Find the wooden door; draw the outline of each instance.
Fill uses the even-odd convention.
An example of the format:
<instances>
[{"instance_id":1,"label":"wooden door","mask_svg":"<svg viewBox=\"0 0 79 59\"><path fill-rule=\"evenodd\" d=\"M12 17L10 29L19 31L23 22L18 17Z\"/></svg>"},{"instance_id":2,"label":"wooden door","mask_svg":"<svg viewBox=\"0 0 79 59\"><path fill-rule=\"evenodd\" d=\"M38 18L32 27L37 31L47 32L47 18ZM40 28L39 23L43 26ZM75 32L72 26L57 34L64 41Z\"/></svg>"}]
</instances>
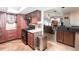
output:
<instances>
[{"instance_id":1,"label":"wooden door","mask_svg":"<svg viewBox=\"0 0 79 59\"><path fill-rule=\"evenodd\" d=\"M74 47L75 37L75 33L73 32L64 32L64 43L73 47Z\"/></svg>"},{"instance_id":2,"label":"wooden door","mask_svg":"<svg viewBox=\"0 0 79 59\"><path fill-rule=\"evenodd\" d=\"M63 39L64 33L63 31L57 31L57 41L63 43L64 37Z\"/></svg>"},{"instance_id":3,"label":"wooden door","mask_svg":"<svg viewBox=\"0 0 79 59\"><path fill-rule=\"evenodd\" d=\"M34 34L29 32L28 35L28 44L33 50L34 48Z\"/></svg>"}]
</instances>

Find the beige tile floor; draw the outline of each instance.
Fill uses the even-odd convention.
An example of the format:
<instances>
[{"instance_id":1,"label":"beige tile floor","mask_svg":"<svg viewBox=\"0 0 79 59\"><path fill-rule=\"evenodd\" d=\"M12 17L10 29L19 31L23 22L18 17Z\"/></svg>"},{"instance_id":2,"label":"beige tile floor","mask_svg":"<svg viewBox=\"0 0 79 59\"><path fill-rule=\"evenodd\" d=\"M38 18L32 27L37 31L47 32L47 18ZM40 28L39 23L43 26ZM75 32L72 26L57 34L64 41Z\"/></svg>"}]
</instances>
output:
<instances>
[{"instance_id":1,"label":"beige tile floor","mask_svg":"<svg viewBox=\"0 0 79 59\"><path fill-rule=\"evenodd\" d=\"M48 44L48 49L47 47L46 51L77 51L79 49L74 48L64 44L57 42L56 43L55 36L54 34L44 33L45 36L47 36L48 42L47 46Z\"/></svg>"},{"instance_id":2,"label":"beige tile floor","mask_svg":"<svg viewBox=\"0 0 79 59\"><path fill-rule=\"evenodd\" d=\"M14 41L10 41L5 43L0 44L0 51L32 51L32 50L28 45L22 44L24 43L20 40L12 40Z\"/></svg>"},{"instance_id":3,"label":"beige tile floor","mask_svg":"<svg viewBox=\"0 0 79 59\"><path fill-rule=\"evenodd\" d=\"M0 51L33 51L29 46L24 44L21 40L12 40L14 41L5 42L7 43L0 44ZM47 41L47 49L44 51L74 51L76 49L74 48L60 43L49 41Z\"/></svg>"},{"instance_id":4,"label":"beige tile floor","mask_svg":"<svg viewBox=\"0 0 79 59\"><path fill-rule=\"evenodd\" d=\"M47 35L47 49L44 51L79 51L79 49L74 48L61 43L59 43L54 40L55 38L56 37L52 34L46 33L43 35ZM19 39L15 40L7 42L0 44L0 51L33 51L29 46L24 44L21 40L22 39Z\"/></svg>"},{"instance_id":5,"label":"beige tile floor","mask_svg":"<svg viewBox=\"0 0 79 59\"><path fill-rule=\"evenodd\" d=\"M49 47L45 50L48 51L75 51L75 48L65 45L61 43L48 41L48 46L46 47Z\"/></svg>"}]
</instances>

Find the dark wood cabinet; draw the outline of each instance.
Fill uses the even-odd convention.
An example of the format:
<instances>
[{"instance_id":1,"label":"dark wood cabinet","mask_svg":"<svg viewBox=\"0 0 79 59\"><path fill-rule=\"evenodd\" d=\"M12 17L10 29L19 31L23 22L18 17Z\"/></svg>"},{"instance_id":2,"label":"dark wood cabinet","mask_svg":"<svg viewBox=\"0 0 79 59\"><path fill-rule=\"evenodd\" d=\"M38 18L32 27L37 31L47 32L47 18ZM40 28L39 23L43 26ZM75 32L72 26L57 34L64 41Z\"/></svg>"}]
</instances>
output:
<instances>
[{"instance_id":1,"label":"dark wood cabinet","mask_svg":"<svg viewBox=\"0 0 79 59\"><path fill-rule=\"evenodd\" d=\"M71 32L62 30L58 31L57 32L57 42L60 42L68 45L74 47L75 46L74 42L75 44L75 32Z\"/></svg>"},{"instance_id":2,"label":"dark wood cabinet","mask_svg":"<svg viewBox=\"0 0 79 59\"><path fill-rule=\"evenodd\" d=\"M28 45L28 31L26 29L22 29L21 38L22 36L22 42L26 45Z\"/></svg>"},{"instance_id":3,"label":"dark wood cabinet","mask_svg":"<svg viewBox=\"0 0 79 59\"><path fill-rule=\"evenodd\" d=\"M5 42L6 41L5 32L6 32L5 28L6 24L6 19L5 21L6 17L6 13L1 12L0 15L0 43Z\"/></svg>"},{"instance_id":4,"label":"dark wood cabinet","mask_svg":"<svg viewBox=\"0 0 79 59\"><path fill-rule=\"evenodd\" d=\"M4 36L4 34L3 30L0 29L0 42L2 42L6 40Z\"/></svg>"},{"instance_id":5,"label":"dark wood cabinet","mask_svg":"<svg viewBox=\"0 0 79 59\"><path fill-rule=\"evenodd\" d=\"M19 15L16 16L17 24L17 38L21 38L21 18L20 20L21 16Z\"/></svg>"},{"instance_id":6,"label":"dark wood cabinet","mask_svg":"<svg viewBox=\"0 0 79 59\"><path fill-rule=\"evenodd\" d=\"M53 31L51 26L44 25L44 31L45 33L49 33L53 34L55 32Z\"/></svg>"},{"instance_id":7,"label":"dark wood cabinet","mask_svg":"<svg viewBox=\"0 0 79 59\"><path fill-rule=\"evenodd\" d=\"M34 49L34 34L29 32L28 33L28 45L32 48Z\"/></svg>"},{"instance_id":8,"label":"dark wood cabinet","mask_svg":"<svg viewBox=\"0 0 79 59\"><path fill-rule=\"evenodd\" d=\"M25 21L23 16L25 15L18 15L12 14L1 12L0 13L0 43L5 42L11 40L18 39L16 38L21 38L21 31L23 28L27 28L26 27ZM8 30L6 29L6 25L8 20L6 19L8 19L8 15L15 15L16 16L15 20L16 18L16 22L17 28L12 30Z\"/></svg>"},{"instance_id":9,"label":"dark wood cabinet","mask_svg":"<svg viewBox=\"0 0 79 59\"><path fill-rule=\"evenodd\" d=\"M74 39L75 41L75 33L73 32L64 32L64 41L63 42L68 45L73 46L74 46L74 41L75 43Z\"/></svg>"},{"instance_id":10,"label":"dark wood cabinet","mask_svg":"<svg viewBox=\"0 0 79 59\"><path fill-rule=\"evenodd\" d=\"M16 15L14 14L10 14L6 13L6 17L5 22L6 26L5 24L5 36L6 40L3 42L12 40L17 39L17 29L16 25L17 27L16 19ZM15 27L14 25L15 23ZM10 26L12 27L9 27Z\"/></svg>"},{"instance_id":11,"label":"dark wood cabinet","mask_svg":"<svg viewBox=\"0 0 79 59\"><path fill-rule=\"evenodd\" d=\"M63 42L64 34L64 32L62 31L58 31L57 34L57 41L59 42Z\"/></svg>"},{"instance_id":12,"label":"dark wood cabinet","mask_svg":"<svg viewBox=\"0 0 79 59\"><path fill-rule=\"evenodd\" d=\"M24 19L24 15L18 15L16 16L17 24L17 38L21 38L22 29L23 29L27 27L26 22Z\"/></svg>"},{"instance_id":13,"label":"dark wood cabinet","mask_svg":"<svg viewBox=\"0 0 79 59\"><path fill-rule=\"evenodd\" d=\"M41 21L41 11L37 10L34 11L25 15L25 19L26 21L28 17L31 17L31 24L35 24L39 21Z\"/></svg>"},{"instance_id":14,"label":"dark wood cabinet","mask_svg":"<svg viewBox=\"0 0 79 59\"><path fill-rule=\"evenodd\" d=\"M17 36L16 32L17 34L16 30L9 30L7 31L6 32L6 37L7 41L10 40L16 39L17 37Z\"/></svg>"}]
</instances>

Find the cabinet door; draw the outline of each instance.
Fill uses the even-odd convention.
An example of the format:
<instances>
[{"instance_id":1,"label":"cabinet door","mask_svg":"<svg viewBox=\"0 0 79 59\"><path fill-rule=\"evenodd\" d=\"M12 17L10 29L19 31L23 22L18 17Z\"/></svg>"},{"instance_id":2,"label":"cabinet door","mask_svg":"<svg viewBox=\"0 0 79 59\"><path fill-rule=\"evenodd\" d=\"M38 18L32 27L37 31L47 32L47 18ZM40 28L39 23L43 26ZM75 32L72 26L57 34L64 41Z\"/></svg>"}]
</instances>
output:
<instances>
[{"instance_id":1,"label":"cabinet door","mask_svg":"<svg viewBox=\"0 0 79 59\"><path fill-rule=\"evenodd\" d=\"M7 42L9 40L11 40L18 38L16 36L16 30L7 30L6 33Z\"/></svg>"},{"instance_id":2,"label":"cabinet door","mask_svg":"<svg viewBox=\"0 0 79 59\"><path fill-rule=\"evenodd\" d=\"M34 12L35 16L37 17L38 21L41 21L41 11L38 11L38 10Z\"/></svg>"},{"instance_id":3,"label":"cabinet door","mask_svg":"<svg viewBox=\"0 0 79 59\"><path fill-rule=\"evenodd\" d=\"M21 38L21 18L20 20L21 16L19 15L16 16L17 22L17 38Z\"/></svg>"},{"instance_id":4,"label":"cabinet door","mask_svg":"<svg viewBox=\"0 0 79 59\"><path fill-rule=\"evenodd\" d=\"M3 35L2 28L2 24L0 19L0 43L3 39L2 37Z\"/></svg>"},{"instance_id":5,"label":"cabinet door","mask_svg":"<svg viewBox=\"0 0 79 59\"><path fill-rule=\"evenodd\" d=\"M21 38L21 28L18 27L17 30L17 38Z\"/></svg>"},{"instance_id":6,"label":"cabinet door","mask_svg":"<svg viewBox=\"0 0 79 59\"><path fill-rule=\"evenodd\" d=\"M3 13L0 13L0 43L5 41L6 40L5 35L5 15L7 14Z\"/></svg>"},{"instance_id":7,"label":"cabinet door","mask_svg":"<svg viewBox=\"0 0 79 59\"><path fill-rule=\"evenodd\" d=\"M64 43L73 47L74 45L75 37L75 33L73 32L64 32Z\"/></svg>"},{"instance_id":8,"label":"cabinet door","mask_svg":"<svg viewBox=\"0 0 79 59\"><path fill-rule=\"evenodd\" d=\"M23 15L18 15L16 16L17 22L17 38L21 38L21 33L22 29L27 27L26 24L25 19L24 21Z\"/></svg>"},{"instance_id":9,"label":"cabinet door","mask_svg":"<svg viewBox=\"0 0 79 59\"><path fill-rule=\"evenodd\" d=\"M0 28L0 43L3 42L4 42L5 38L4 40L3 33L3 32Z\"/></svg>"},{"instance_id":10,"label":"cabinet door","mask_svg":"<svg viewBox=\"0 0 79 59\"><path fill-rule=\"evenodd\" d=\"M57 41L59 42L63 42L63 38L64 34L63 31L57 31Z\"/></svg>"},{"instance_id":11,"label":"cabinet door","mask_svg":"<svg viewBox=\"0 0 79 59\"><path fill-rule=\"evenodd\" d=\"M34 34L32 33L28 33L28 45L32 48L34 49Z\"/></svg>"}]
</instances>

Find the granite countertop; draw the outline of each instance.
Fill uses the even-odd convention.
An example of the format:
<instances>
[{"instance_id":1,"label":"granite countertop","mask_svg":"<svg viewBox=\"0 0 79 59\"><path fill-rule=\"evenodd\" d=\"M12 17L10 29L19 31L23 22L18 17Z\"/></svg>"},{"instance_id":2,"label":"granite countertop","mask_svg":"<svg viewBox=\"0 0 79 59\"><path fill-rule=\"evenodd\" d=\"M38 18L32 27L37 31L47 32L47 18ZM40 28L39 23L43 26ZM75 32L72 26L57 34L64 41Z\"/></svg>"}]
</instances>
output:
<instances>
[{"instance_id":1,"label":"granite countertop","mask_svg":"<svg viewBox=\"0 0 79 59\"><path fill-rule=\"evenodd\" d=\"M72 26L68 27L64 26L60 26L60 28L59 26L57 30L61 30L73 32L79 32L79 26Z\"/></svg>"}]
</instances>

